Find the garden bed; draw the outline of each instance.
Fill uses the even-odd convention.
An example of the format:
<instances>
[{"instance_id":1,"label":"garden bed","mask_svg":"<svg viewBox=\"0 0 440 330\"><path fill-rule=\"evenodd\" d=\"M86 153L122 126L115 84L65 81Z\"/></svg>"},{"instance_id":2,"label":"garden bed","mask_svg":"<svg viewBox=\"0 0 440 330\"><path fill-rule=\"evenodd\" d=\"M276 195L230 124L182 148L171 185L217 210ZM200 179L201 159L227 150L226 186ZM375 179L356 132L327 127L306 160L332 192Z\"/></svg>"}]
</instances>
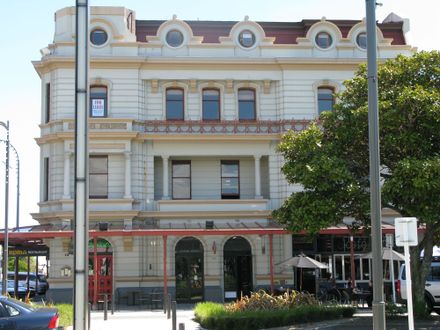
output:
<instances>
[{"instance_id":1,"label":"garden bed","mask_svg":"<svg viewBox=\"0 0 440 330\"><path fill-rule=\"evenodd\" d=\"M220 330L232 330L230 329L250 330L286 326L300 323L315 322L353 316L355 308L351 306L335 305L322 305L318 303L312 298L296 292L279 297L274 297L264 293L253 293L249 298L245 297L238 301L226 305L210 302L206 302L197 304L194 311L196 321L203 327L207 329Z\"/></svg>"}]
</instances>

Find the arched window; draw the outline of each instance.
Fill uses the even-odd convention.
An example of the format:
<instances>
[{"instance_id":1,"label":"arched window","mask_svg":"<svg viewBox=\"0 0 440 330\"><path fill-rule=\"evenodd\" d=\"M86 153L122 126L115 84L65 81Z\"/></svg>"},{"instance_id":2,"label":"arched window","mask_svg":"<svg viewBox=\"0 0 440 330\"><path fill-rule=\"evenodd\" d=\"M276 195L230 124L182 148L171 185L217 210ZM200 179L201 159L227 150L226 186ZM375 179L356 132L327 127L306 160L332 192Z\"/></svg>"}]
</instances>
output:
<instances>
[{"instance_id":1,"label":"arched window","mask_svg":"<svg viewBox=\"0 0 440 330\"><path fill-rule=\"evenodd\" d=\"M108 109L107 104L107 87L105 86L91 86L90 89L90 117L106 117Z\"/></svg>"},{"instance_id":2,"label":"arched window","mask_svg":"<svg viewBox=\"0 0 440 330\"><path fill-rule=\"evenodd\" d=\"M255 90L253 89L239 89L238 92L238 104L239 120L242 121L252 120L256 120L256 107Z\"/></svg>"},{"instance_id":3,"label":"arched window","mask_svg":"<svg viewBox=\"0 0 440 330\"><path fill-rule=\"evenodd\" d=\"M203 120L212 121L220 121L220 91L217 89L204 89L202 92L202 116Z\"/></svg>"},{"instance_id":4,"label":"arched window","mask_svg":"<svg viewBox=\"0 0 440 330\"><path fill-rule=\"evenodd\" d=\"M334 96L333 98L334 90L334 89L330 87L319 87L318 90L318 115L319 115L324 111L333 111L334 101Z\"/></svg>"},{"instance_id":5,"label":"arched window","mask_svg":"<svg viewBox=\"0 0 440 330\"><path fill-rule=\"evenodd\" d=\"M166 90L166 120L184 120L184 93L183 89L175 88L170 88Z\"/></svg>"}]
</instances>

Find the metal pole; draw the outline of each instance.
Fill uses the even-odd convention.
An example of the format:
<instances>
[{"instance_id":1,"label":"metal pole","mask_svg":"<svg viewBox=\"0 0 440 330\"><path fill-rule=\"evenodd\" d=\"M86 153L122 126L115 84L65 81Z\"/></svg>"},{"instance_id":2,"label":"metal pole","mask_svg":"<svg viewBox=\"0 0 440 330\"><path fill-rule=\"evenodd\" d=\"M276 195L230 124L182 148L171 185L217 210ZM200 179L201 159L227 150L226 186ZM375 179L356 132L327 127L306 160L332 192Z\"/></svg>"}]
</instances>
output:
<instances>
[{"instance_id":1,"label":"metal pole","mask_svg":"<svg viewBox=\"0 0 440 330\"><path fill-rule=\"evenodd\" d=\"M269 234L269 254L270 272L270 287L271 293L273 296L274 292L274 280L273 261L273 235L271 234Z\"/></svg>"},{"instance_id":2,"label":"metal pole","mask_svg":"<svg viewBox=\"0 0 440 330\"><path fill-rule=\"evenodd\" d=\"M87 271L88 265L88 157L88 136L87 132L88 128L88 67L89 63L88 54L88 0L76 0L76 46L75 51L76 55L75 78L75 185L74 212L74 318L73 323L75 330L83 330L88 329L88 303Z\"/></svg>"},{"instance_id":3,"label":"metal pole","mask_svg":"<svg viewBox=\"0 0 440 330\"><path fill-rule=\"evenodd\" d=\"M4 122L0 122L1 125L6 128L7 133L6 146L6 159L5 182L5 235L3 249L3 264L2 293L5 297L7 295L8 265L8 243L9 245L8 228L9 194L9 153L10 149L9 126L9 121L7 121L6 124Z\"/></svg>"},{"instance_id":4,"label":"metal pole","mask_svg":"<svg viewBox=\"0 0 440 330\"><path fill-rule=\"evenodd\" d=\"M175 323L177 323L176 306L176 301L172 301L171 305L172 307L172 330L176 330L177 324Z\"/></svg>"},{"instance_id":5,"label":"metal pole","mask_svg":"<svg viewBox=\"0 0 440 330\"><path fill-rule=\"evenodd\" d=\"M350 258L351 276L351 285L352 291L355 287L355 283L356 273L355 267L354 252L354 239L353 235L350 235Z\"/></svg>"},{"instance_id":6,"label":"metal pole","mask_svg":"<svg viewBox=\"0 0 440 330\"><path fill-rule=\"evenodd\" d=\"M410 330L414 330L414 320L413 309L412 288L411 270L410 263L410 256L409 245L406 241L404 244L405 265L406 285L407 298L408 320L408 329Z\"/></svg>"},{"instance_id":7,"label":"metal pole","mask_svg":"<svg viewBox=\"0 0 440 330\"><path fill-rule=\"evenodd\" d=\"M369 135L370 184L371 223L373 274L373 300L372 304L373 314L373 329L378 330L386 330L385 313L385 306L383 290L382 240L381 219L380 169L379 132L377 79L376 46L376 19L375 14L376 0L366 0L367 43L368 71L368 111Z\"/></svg>"},{"instance_id":8,"label":"metal pole","mask_svg":"<svg viewBox=\"0 0 440 330\"><path fill-rule=\"evenodd\" d=\"M104 320L107 320L108 318L108 295L106 292L104 295Z\"/></svg>"}]
</instances>

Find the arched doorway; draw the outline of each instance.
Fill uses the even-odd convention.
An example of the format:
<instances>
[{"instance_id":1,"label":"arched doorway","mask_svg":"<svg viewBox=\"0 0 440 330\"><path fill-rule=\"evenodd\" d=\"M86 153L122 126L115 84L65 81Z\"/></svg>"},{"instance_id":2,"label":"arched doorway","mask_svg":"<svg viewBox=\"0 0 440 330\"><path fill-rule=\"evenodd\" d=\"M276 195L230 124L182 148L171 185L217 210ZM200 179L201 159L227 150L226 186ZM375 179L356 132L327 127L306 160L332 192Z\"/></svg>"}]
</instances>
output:
<instances>
[{"instance_id":1,"label":"arched doorway","mask_svg":"<svg viewBox=\"0 0 440 330\"><path fill-rule=\"evenodd\" d=\"M197 239L193 237L183 237L177 244L175 248L175 267L176 289L176 301L181 302L195 302L202 301L204 297L204 268L203 259L204 251L201 242Z\"/></svg>"},{"instance_id":2,"label":"arched doorway","mask_svg":"<svg viewBox=\"0 0 440 330\"><path fill-rule=\"evenodd\" d=\"M242 237L234 236L227 241L224 246L224 296L225 300L234 300L240 298L241 295L249 295L253 288L252 279L252 250L248 241Z\"/></svg>"},{"instance_id":3,"label":"arched doorway","mask_svg":"<svg viewBox=\"0 0 440 330\"><path fill-rule=\"evenodd\" d=\"M112 282L113 268L112 247L110 242L102 238L90 239L88 248L89 250L88 275L88 290L89 300L95 304L100 300L103 300L103 295L107 293L110 302L112 298Z\"/></svg>"}]
</instances>

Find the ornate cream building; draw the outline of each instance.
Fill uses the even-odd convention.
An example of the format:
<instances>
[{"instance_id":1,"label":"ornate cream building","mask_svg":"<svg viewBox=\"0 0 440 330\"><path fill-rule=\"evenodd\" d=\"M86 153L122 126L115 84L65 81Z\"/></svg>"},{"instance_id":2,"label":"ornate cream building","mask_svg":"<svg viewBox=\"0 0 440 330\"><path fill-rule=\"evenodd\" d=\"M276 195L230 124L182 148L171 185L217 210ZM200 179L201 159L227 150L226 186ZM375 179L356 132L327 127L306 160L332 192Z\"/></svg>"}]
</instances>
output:
<instances>
[{"instance_id":1,"label":"ornate cream building","mask_svg":"<svg viewBox=\"0 0 440 330\"><path fill-rule=\"evenodd\" d=\"M366 28L364 20L304 20L300 22L255 22L246 17L240 22L218 21L183 21L174 16L169 21L137 20L134 11L120 7L90 7L90 63L89 176L90 182L90 298L95 301L100 293L115 291L116 299L130 298L129 293L159 290L171 293L178 301L227 300L259 288L277 289L293 285L292 269L280 269L277 264L293 255L298 237L284 231L272 221L271 214L296 187L287 185L280 171L283 159L275 150L281 134L289 129L301 130L322 111L331 109L334 101L332 94L341 90L343 80L351 78L359 63L366 62ZM42 59L33 63L42 83L41 135L36 139L41 149L41 185L39 213L32 215L47 232L43 237L50 249L49 296L58 301L71 299L73 280L72 232L74 184L74 137L75 7L69 7L56 11L54 41L41 51ZM377 28L378 54L380 60L414 52L404 41L408 22L391 17ZM338 279L345 280L349 275L343 272L346 252L340 252L341 260L315 246L311 252L330 264ZM327 236L345 233L328 230Z\"/></svg>"}]
</instances>

